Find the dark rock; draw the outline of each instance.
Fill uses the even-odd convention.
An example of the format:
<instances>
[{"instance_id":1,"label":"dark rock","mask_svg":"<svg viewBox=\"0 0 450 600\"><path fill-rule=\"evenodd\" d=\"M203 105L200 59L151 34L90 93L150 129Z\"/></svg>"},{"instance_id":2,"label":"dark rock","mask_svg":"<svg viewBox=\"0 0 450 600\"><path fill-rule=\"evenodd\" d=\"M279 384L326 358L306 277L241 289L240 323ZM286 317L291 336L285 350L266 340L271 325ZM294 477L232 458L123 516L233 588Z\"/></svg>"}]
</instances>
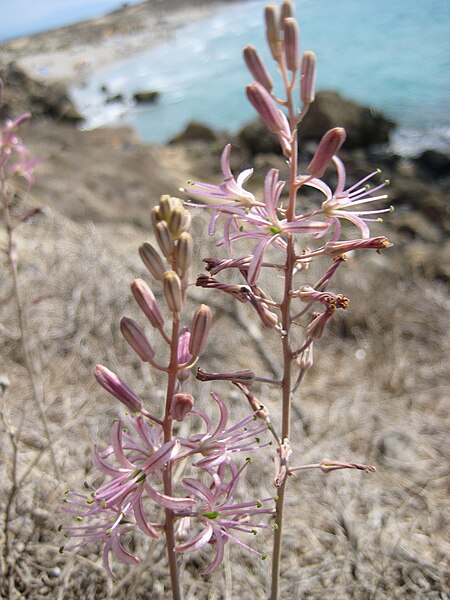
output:
<instances>
[{"instance_id":1,"label":"dark rock","mask_svg":"<svg viewBox=\"0 0 450 600\"><path fill-rule=\"evenodd\" d=\"M254 156L258 154L281 154L280 146L277 137L269 131L262 121L258 117L243 127L238 134L238 138L239 144L246 148L251 156Z\"/></svg>"},{"instance_id":2,"label":"dark rock","mask_svg":"<svg viewBox=\"0 0 450 600\"><path fill-rule=\"evenodd\" d=\"M450 156L436 150L430 149L425 151L416 158L415 161L418 167L427 175L438 177L445 177L450 175Z\"/></svg>"},{"instance_id":3,"label":"dark rock","mask_svg":"<svg viewBox=\"0 0 450 600\"><path fill-rule=\"evenodd\" d=\"M100 87L100 91L103 93L107 93L109 92L108 87L104 84Z\"/></svg>"},{"instance_id":4,"label":"dark rock","mask_svg":"<svg viewBox=\"0 0 450 600\"><path fill-rule=\"evenodd\" d=\"M317 93L315 102L310 107L299 128L299 137L300 141L313 140L318 141L326 131L334 127L343 127L347 133L345 148L349 149L358 148L368 148L374 145L388 142L390 133L396 126L394 122L386 118L378 111L370 107L361 105L353 101L345 99L335 91L322 91Z\"/></svg>"},{"instance_id":5,"label":"dark rock","mask_svg":"<svg viewBox=\"0 0 450 600\"><path fill-rule=\"evenodd\" d=\"M30 111L34 117L45 116L57 121L77 123L84 118L77 111L68 96L67 91L62 84L44 84L27 76L25 72L12 62L4 67L0 67L0 76L3 80L5 85L5 101L2 112L2 116L11 117L26 111Z\"/></svg>"},{"instance_id":6,"label":"dark rock","mask_svg":"<svg viewBox=\"0 0 450 600\"><path fill-rule=\"evenodd\" d=\"M207 142L208 143L217 141L217 135L213 129L202 123L194 121L191 121L182 132L170 140L168 144L178 144L187 143L195 141Z\"/></svg>"},{"instance_id":7,"label":"dark rock","mask_svg":"<svg viewBox=\"0 0 450 600\"><path fill-rule=\"evenodd\" d=\"M133 99L136 103L140 104L147 103L152 104L158 101L160 97L160 93L156 91L140 91L142 92L137 92L133 95Z\"/></svg>"},{"instance_id":8,"label":"dark rock","mask_svg":"<svg viewBox=\"0 0 450 600\"><path fill-rule=\"evenodd\" d=\"M108 96L105 100L105 103L108 104L112 103L116 103L120 102L121 104L124 100L124 98L122 93L116 93L118 94Z\"/></svg>"}]
</instances>

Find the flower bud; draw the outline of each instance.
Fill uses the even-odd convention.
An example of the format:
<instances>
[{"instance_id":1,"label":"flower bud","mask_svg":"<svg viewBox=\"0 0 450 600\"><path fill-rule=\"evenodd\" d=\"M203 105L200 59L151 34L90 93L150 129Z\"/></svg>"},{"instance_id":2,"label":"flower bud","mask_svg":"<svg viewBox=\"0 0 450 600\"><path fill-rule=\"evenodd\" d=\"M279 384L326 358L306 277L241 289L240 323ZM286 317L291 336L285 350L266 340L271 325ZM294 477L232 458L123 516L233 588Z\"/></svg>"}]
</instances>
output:
<instances>
[{"instance_id":1,"label":"flower bud","mask_svg":"<svg viewBox=\"0 0 450 600\"><path fill-rule=\"evenodd\" d=\"M190 225L191 219L190 213L183 207L178 207L172 210L168 223L169 229L175 239L178 239L182 232L187 231Z\"/></svg>"},{"instance_id":2,"label":"flower bud","mask_svg":"<svg viewBox=\"0 0 450 600\"><path fill-rule=\"evenodd\" d=\"M260 83L254 83L247 86L246 90L248 99L257 111L267 127L271 132L277 134L286 129L286 124L285 119L283 119L284 114L281 110L277 109L271 96L267 90Z\"/></svg>"},{"instance_id":3,"label":"flower bud","mask_svg":"<svg viewBox=\"0 0 450 600\"><path fill-rule=\"evenodd\" d=\"M193 407L194 403L194 399L192 395L183 393L178 393L173 396L171 404L170 413L175 420L179 422L183 421L186 416L190 413Z\"/></svg>"},{"instance_id":4,"label":"flower bud","mask_svg":"<svg viewBox=\"0 0 450 600\"><path fill-rule=\"evenodd\" d=\"M140 412L142 408L142 401L117 375L102 365L96 365L94 372L95 377L100 385L107 391L125 405L127 409L133 412Z\"/></svg>"},{"instance_id":5,"label":"flower bud","mask_svg":"<svg viewBox=\"0 0 450 600\"><path fill-rule=\"evenodd\" d=\"M169 309L172 313L180 313L183 307L183 300L180 277L173 271L165 271L163 278L163 286L166 302Z\"/></svg>"},{"instance_id":6,"label":"flower bud","mask_svg":"<svg viewBox=\"0 0 450 600\"><path fill-rule=\"evenodd\" d=\"M153 277L157 280L162 281L162 278L165 271L166 270L163 262L158 252L152 245L148 243L144 243L139 249L139 254L144 264Z\"/></svg>"},{"instance_id":7,"label":"flower bud","mask_svg":"<svg viewBox=\"0 0 450 600\"><path fill-rule=\"evenodd\" d=\"M288 18L283 20L284 40L284 48L287 68L292 72L297 71L300 65L299 44L299 37L300 37L298 25L294 18Z\"/></svg>"},{"instance_id":8,"label":"flower bud","mask_svg":"<svg viewBox=\"0 0 450 600\"><path fill-rule=\"evenodd\" d=\"M212 320L212 314L210 308L203 304L197 309L192 322L190 339L189 344L189 351L193 357L199 357L203 352L206 345Z\"/></svg>"},{"instance_id":9,"label":"flower bud","mask_svg":"<svg viewBox=\"0 0 450 600\"><path fill-rule=\"evenodd\" d=\"M137 323L137 322L130 318L123 317L120 323L120 328L123 335L130 346L140 357L144 362L149 362L154 358L155 353L150 343L142 330Z\"/></svg>"},{"instance_id":10,"label":"flower bud","mask_svg":"<svg viewBox=\"0 0 450 600\"><path fill-rule=\"evenodd\" d=\"M175 251L175 255L178 275L182 278L186 275L191 264L193 255L193 249L194 245L192 235L188 232L183 232L179 237L176 246Z\"/></svg>"},{"instance_id":11,"label":"flower bud","mask_svg":"<svg viewBox=\"0 0 450 600\"><path fill-rule=\"evenodd\" d=\"M158 244L162 252L166 258L170 258L174 250L174 246L173 239L168 226L164 220L156 224L155 233Z\"/></svg>"},{"instance_id":12,"label":"flower bud","mask_svg":"<svg viewBox=\"0 0 450 600\"><path fill-rule=\"evenodd\" d=\"M163 195L160 199L159 205L159 209L162 219L168 222L170 218L172 211L177 208L184 207L182 201L178 198L167 195Z\"/></svg>"},{"instance_id":13,"label":"flower bud","mask_svg":"<svg viewBox=\"0 0 450 600\"><path fill-rule=\"evenodd\" d=\"M293 18L294 16L294 8L292 3L290 0L286 0L281 4L280 11L280 21L282 24L284 20L289 18Z\"/></svg>"},{"instance_id":14,"label":"flower bud","mask_svg":"<svg viewBox=\"0 0 450 600\"><path fill-rule=\"evenodd\" d=\"M305 105L311 104L315 99L316 62L317 63L316 55L311 51L306 51L303 55L301 71L301 80L300 87L302 104Z\"/></svg>"},{"instance_id":15,"label":"flower bud","mask_svg":"<svg viewBox=\"0 0 450 600\"><path fill-rule=\"evenodd\" d=\"M188 363L192 358L192 357L189 351L190 329L188 327L184 327L181 332L179 337L178 344L177 354L179 366ZM189 369L183 369L178 372L177 378L180 382L185 381L189 377L190 371Z\"/></svg>"},{"instance_id":16,"label":"flower bud","mask_svg":"<svg viewBox=\"0 0 450 600\"><path fill-rule=\"evenodd\" d=\"M324 134L313 157L313 158L308 166L308 171L313 177L318 178L322 177L326 169L332 158L341 147L344 142L346 137L346 131L342 128L337 127L330 130Z\"/></svg>"},{"instance_id":17,"label":"flower bud","mask_svg":"<svg viewBox=\"0 0 450 600\"><path fill-rule=\"evenodd\" d=\"M278 12L276 5L267 5L265 9L266 35L268 44L273 57L277 62L281 52L280 35L279 31Z\"/></svg>"},{"instance_id":18,"label":"flower bud","mask_svg":"<svg viewBox=\"0 0 450 600\"><path fill-rule=\"evenodd\" d=\"M266 69L259 55L253 46L249 45L244 49L243 53L244 59L249 70L255 80L259 83L270 93L273 88L273 81L270 75Z\"/></svg>"},{"instance_id":19,"label":"flower bud","mask_svg":"<svg viewBox=\"0 0 450 600\"><path fill-rule=\"evenodd\" d=\"M162 329L164 325L164 320L159 309L155 296L146 282L141 279L137 279L132 282L131 287L132 292L135 299L141 309L147 317L154 328Z\"/></svg>"},{"instance_id":20,"label":"flower bud","mask_svg":"<svg viewBox=\"0 0 450 600\"><path fill-rule=\"evenodd\" d=\"M151 211L151 216L153 227L156 228L157 224L162 221L162 218L160 210L158 206L155 206Z\"/></svg>"}]
</instances>

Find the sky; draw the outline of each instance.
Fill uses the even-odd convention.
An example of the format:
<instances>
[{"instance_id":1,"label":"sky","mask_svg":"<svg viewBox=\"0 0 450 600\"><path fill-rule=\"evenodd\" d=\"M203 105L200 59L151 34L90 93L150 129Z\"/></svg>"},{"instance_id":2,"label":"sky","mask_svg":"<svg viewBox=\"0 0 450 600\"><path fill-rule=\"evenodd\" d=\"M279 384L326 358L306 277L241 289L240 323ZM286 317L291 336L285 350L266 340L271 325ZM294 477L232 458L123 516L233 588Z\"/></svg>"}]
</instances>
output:
<instances>
[{"instance_id":1,"label":"sky","mask_svg":"<svg viewBox=\"0 0 450 600\"><path fill-rule=\"evenodd\" d=\"M23 36L33 32L43 31L101 15L105 13L123 6L124 2L120 0L0 0L0 41ZM142 0L128 0L127 4L135 4Z\"/></svg>"}]
</instances>

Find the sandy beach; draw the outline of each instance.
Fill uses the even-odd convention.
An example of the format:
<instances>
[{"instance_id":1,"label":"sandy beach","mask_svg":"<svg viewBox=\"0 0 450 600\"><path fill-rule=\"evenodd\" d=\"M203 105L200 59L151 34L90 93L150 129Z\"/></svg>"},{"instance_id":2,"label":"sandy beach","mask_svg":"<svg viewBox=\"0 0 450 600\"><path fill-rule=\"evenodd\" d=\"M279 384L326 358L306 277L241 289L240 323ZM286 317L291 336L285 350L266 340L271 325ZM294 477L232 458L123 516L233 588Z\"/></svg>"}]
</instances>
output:
<instances>
[{"instance_id":1,"label":"sandy beach","mask_svg":"<svg viewBox=\"0 0 450 600\"><path fill-rule=\"evenodd\" d=\"M0 62L7 63L14 61L32 77L43 82L60 82L68 84L81 80L88 75L103 67L164 42L169 41L176 31L185 25L208 17L235 0L223 0L217 1L199 0L188 3L177 0L148 0L140 4L122 8L95 19L88 20L49 31L12 40L0 46Z\"/></svg>"}]
</instances>

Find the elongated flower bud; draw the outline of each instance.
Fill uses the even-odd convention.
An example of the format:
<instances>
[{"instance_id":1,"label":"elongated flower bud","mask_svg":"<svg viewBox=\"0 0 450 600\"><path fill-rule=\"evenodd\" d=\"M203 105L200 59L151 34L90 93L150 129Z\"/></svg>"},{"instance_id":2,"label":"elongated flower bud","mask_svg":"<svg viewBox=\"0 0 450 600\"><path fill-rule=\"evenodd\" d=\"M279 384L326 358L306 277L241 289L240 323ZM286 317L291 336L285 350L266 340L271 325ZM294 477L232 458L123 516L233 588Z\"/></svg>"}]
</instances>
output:
<instances>
[{"instance_id":1,"label":"elongated flower bud","mask_svg":"<svg viewBox=\"0 0 450 600\"><path fill-rule=\"evenodd\" d=\"M97 365L94 370L94 374L99 384L107 391L125 405L127 409L133 412L140 412L142 408L142 401L117 375L102 365Z\"/></svg>"},{"instance_id":2,"label":"elongated flower bud","mask_svg":"<svg viewBox=\"0 0 450 600\"><path fill-rule=\"evenodd\" d=\"M210 308L203 304L197 309L192 322L190 339L189 344L189 351L193 357L199 357L203 352L206 345L212 320L212 314Z\"/></svg>"},{"instance_id":3,"label":"elongated flower bud","mask_svg":"<svg viewBox=\"0 0 450 600\"><path fill-rule=\"evenodd\" d=\"M313 343L311 343L306 349L302 351L296 359L296 361L299 367L304 370L309 370L313 365Z\"/></svg>"},{"instance_id":4,"label":"elongated flower bud","mask_svg":"<svg viewBox=\"0 0 450 600\"><path fill-rule=\"evenodd\" d=\"M284 19L291 18L295 17L294 16L294 8L293 4L290 0L286 0L281 4L280 11L280 22L283 23Z\"/></svg>"},{"instance_id":5,"label":"elongated flower bud","mask_svg":"<svg viewBox=\"0 0 450 600\"><path fill-rule=\"evenodd\" d=\"M152 245L148 243L144 243L139 249L139 254L144 264L153 277L157 280L161 281L164 273L166 269L162 260L158 252Z\"/></svg>"},{"instance_id":6,"label":"elongated flower bud","mask_svg":"<svg viewBox=\"0 0 450 600\"><path fill-rule=\"evenodd\" d=\"M281 51L280 35L279 28L278 11L276 5L269 5L265 7L265 13L266 31L267 41L271 52L274 59L278 61Z\"/></svg>"},{"instance_id":7,"label":"elongated flower bud","mask_svg":"<svg viewBox=\"0 0 450 600\"><path fill-rule=\"evenodd\" d=\"M283 114L280 110L276 108L275 104L271 96L261 84L257 83L254 83L247 86L246 90L248 99L257 111L267 127L272 133L278 133L285 129L285 122L281 116Z\"/></svg>"},{"instance_id":8,"label":"elongated flower bud","mask_svg":"<svg viewBox=\"0 0 450 600\"><path fill-rule=\"evenodd\" d=\"M184 207L182 201L178 198L167 195L164 195L160 197L159 208L161 218L167 222L169 222L170 217L173 210Z\"/></svg>"},{"instance_id":9,"label":"elongated flower bud","mask_svg":"<svg viewBox=\"0 0 450 600\"><path fill-rule=\"evenodd\" d=\"M179 237L176 246L175 251L175 255L178 273L181 278L185 276L188 271L192 261L193 253L193 249L194 245L192 235L188 232L183 232Z\"/></svg>"},{"instance_id":10,"label":"elongated flower bud","mask_svg":"<svg viewBox=\"0 0 450 600\"><path fill-rule=\"evenodd\" d=\"M161 250L165 257L170 258L172 254L174 249L174 245L172 235L166 222L162 221L156 224L155 233L158 244Z\"/></svg>"},{"instance_id":11,"label":"elongated flower bud","mask_svg":"<svg viewBox=\"0 0 450 600\"><path fill-rule=\"evenodd\" d=\"M249 45L244 49L243 53L244 59L249 70L255 80L259 83L270 93L273 88L273 81L270 75L266 69L257 51L253 46Z\"/></svg>"},{"instance_id":12,"label":"elongated flower bud","mask_svg":"<svg viewBox=\"0 0 450 600\"><path fill-rule=\"evenodd\" d=\"M137 323L137 322L132 319L127 317L123 317L120 323L120 328L123 335L130 346L139 356L143 361L148 362L154 358L155 353L145 334Z\"/></svg>"},{"instance_id":13,"label":"elongated flower bud","mask_svg":"<svg viewBox=\"0 0 450 600\"><path fill-rule=\"evenodd\" d=\"M162 329L164 325L164 320L159 309L155 296L146 282L141 279L137 279L132 282L131 287L132 292L135 299L141 309L147 317L154 328Z\"/></svg>"},{"instance_id":14,"label":"elongated flower bud","mask_svg":"<svg viewBox=\"0 0 450 600\"><path fill-rule=\"evenodd\" d=\"M167 305L170 311L175 314L180 313L183 307L183 300L180 277L173 271L166 271L163 277L163 285L164 293Z\"/></svg>"},{"instance_id":15,"label":"elongated flower bud","mask_svg":"<svg viewBox=\"0 0 450 600\"><path fill-rule=\"evenodd\" d=\"M194 399L192 395L183 393L178 393L173 396L171 404L170 413L173 418L179 422L183 421L186 416L190 413L193 407L194 403Z\"/></svg>"},{"instance_id":16,"label":"elongated flower bud","mask_svg":"<svg viewBox=\"0 0 450 600\"><path fill-rule=\"evenodd\" d=\"M151 210L151 215L153 227L156 228L157 224L163 220L161 214L159 207L158 205Z\"/></svg>"},{"instance_id":17,"label":"elongated flower bud","mask_svg":"<svg viewBox=\"0 0 450 600\"><path fill-rule=\"evenodd\" d=\"M292 72L297 71L300 65L299 42L300 35L298 25L294 18L287 18L282 22L284 33L284 48L287 68Z\"/></svg>"},{"instance_id":18,"label":"elongated flower bud","mask_svg":"<svg viewBox=\"0 0 450 600\"><path fill-rule=\"evenodd\" d=\"M325 312L321 313L314 318L310 323L307 328L307 332L308 338L315 340L320 339L324 332L326 326L328 322L336 310L333 308L328 308Z\"/></svg>"},{"instance_id":19,"label":"elongated flower bud","mask_svg":"<svg viewBox=\"0 0 450 600\"><path fill-rule=\"evenodd\" d=\"M181 332L178 342L177 354L179 366L188 363L192 358L192 357L189 351L190 329L186 327L184 327ZM183 382L189 377L190 373L190 369L183 369L178 371L177 377L179 381Z\"/></svg>"},{"instance_id":20,"label":"elongated flower bud","mask_svg":"<svg viewBox=\"0 0 450 600\"><path fill-rule=\"evenodd\" d=\"M316 65L317 61L315 53L311 51L306 51L303 55L301 71L301 84L300 82L301 100L304 106L310 104L315 101L315 98Z\"/></svg>"},{"instance_id":21,"label":"elongated flower bud","mask_svg":"<svg viewBox=\"0 0 450 600\"><path fill-rule=\"evenodd\" d=\"M313 158L308 166L308 171L313 177L318 178L322 177L326 169L332 158L341 147L344 142L346 137L345 129L337 127L330 130L324 134L313 157Z\"/></svg>"},{"instance_id":22,"label":"elongated flower bud","mask_svg":"<svg viewBox=\"0 0 450 600\"><path fill-rule=\"evenodd\" d=\"M168 223L169 229L175 239L177 239L183 232L188 230L191 222L191 217L189 211L182 207L178 207L172 210Z\"/></svg>"}]
</instances>

